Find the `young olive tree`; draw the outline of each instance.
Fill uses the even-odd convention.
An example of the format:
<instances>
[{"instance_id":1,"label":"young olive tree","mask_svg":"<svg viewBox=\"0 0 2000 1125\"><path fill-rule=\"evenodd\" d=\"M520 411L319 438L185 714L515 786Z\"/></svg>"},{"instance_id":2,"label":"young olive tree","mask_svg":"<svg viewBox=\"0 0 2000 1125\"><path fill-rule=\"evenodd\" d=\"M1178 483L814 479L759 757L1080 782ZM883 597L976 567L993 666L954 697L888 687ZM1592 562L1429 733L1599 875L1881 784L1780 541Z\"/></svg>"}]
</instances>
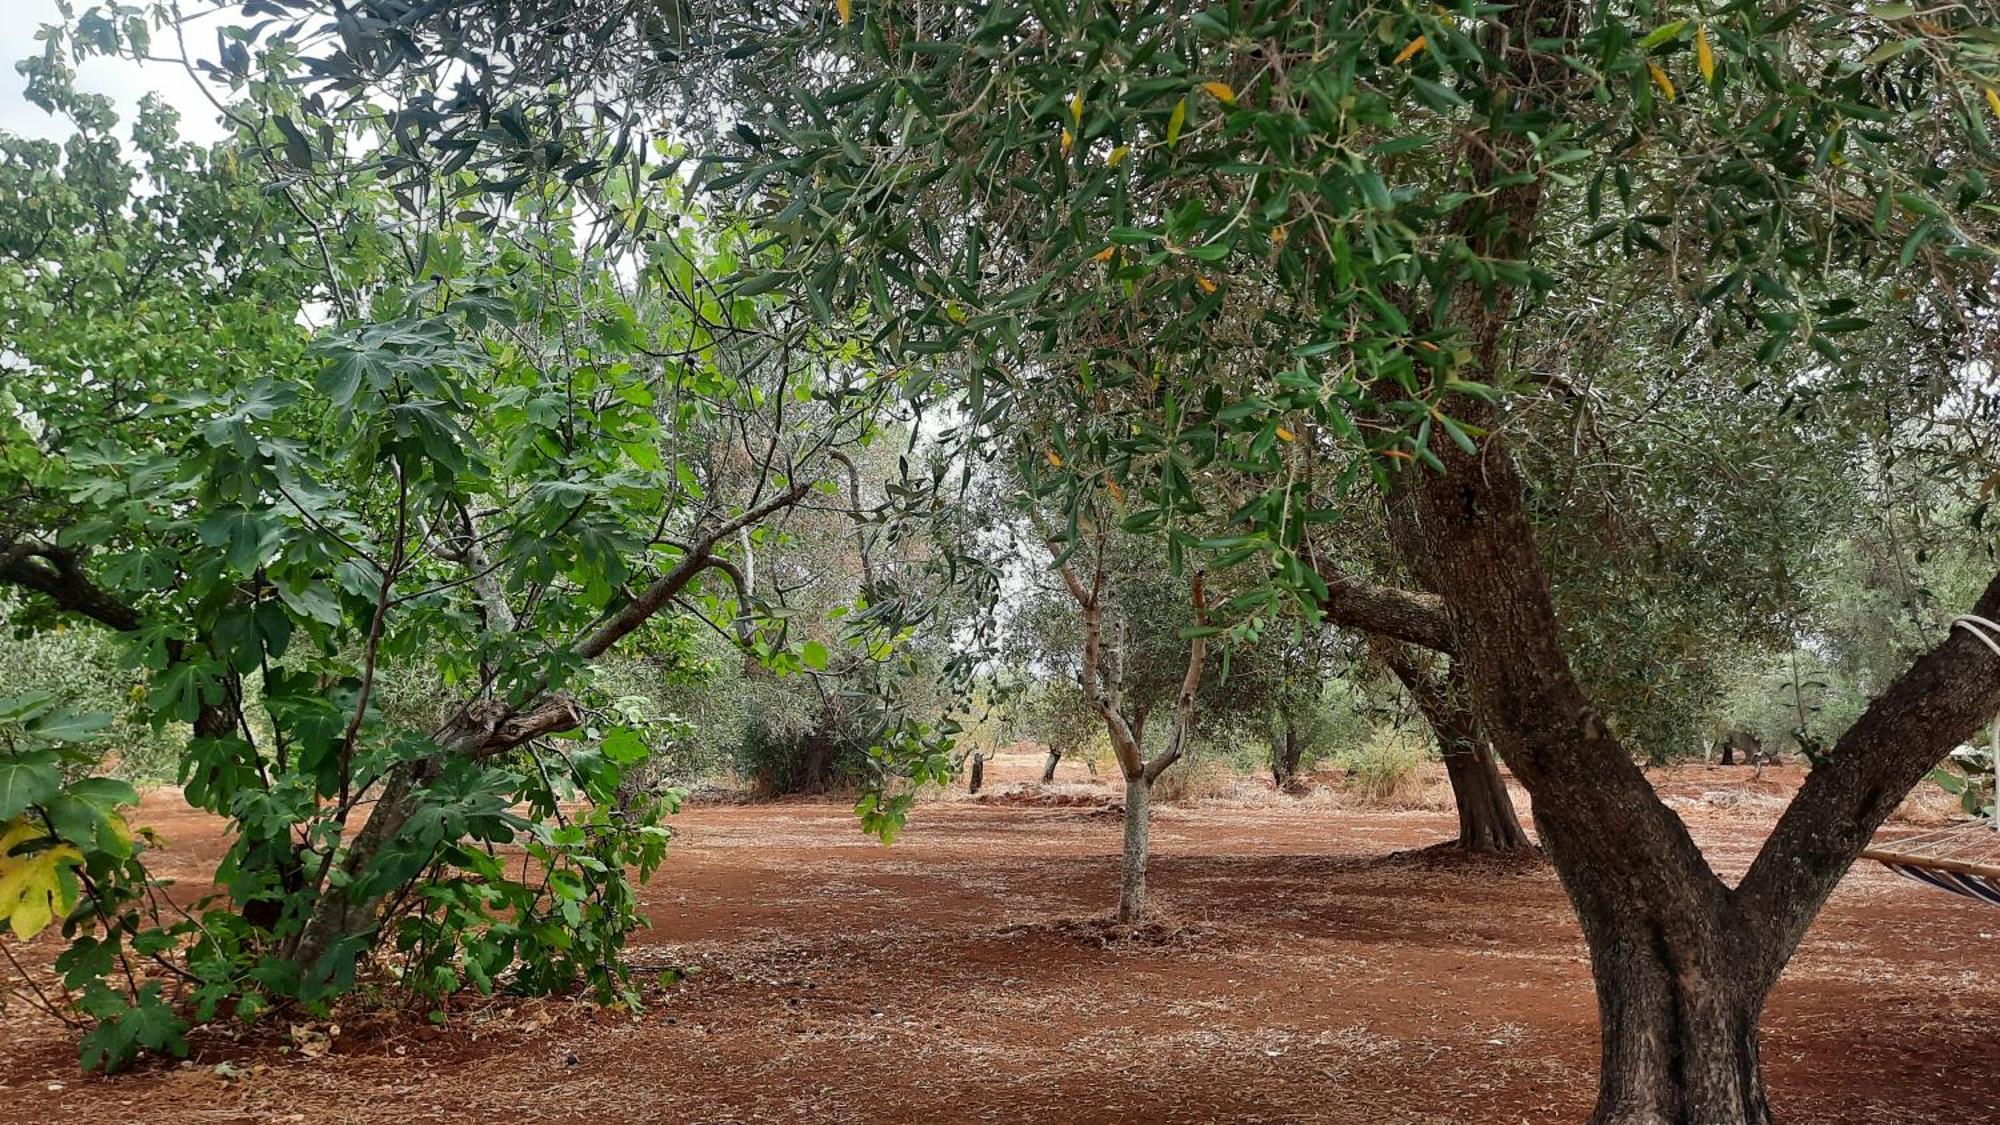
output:
<instances>
[{"instance_id":1,"label":"young olive tree","mask_svg":"<svg viewBox=\"0 0 2000 1125\"><path fill-rule=\"evenodd\" d=\"M1059 539L1037 515L1034 519L1052 557L1051 566L1070 604L1058 617L1072 632L1056 653L1069 649L1073 660L1059 660L1067 676L1072 669L1083 699L1103 725L1124 782L1123 845L1118 921L1134 925L1146 920L1152 789L1157 779L1184 756L1194 733L1197 701L1208 656L1207 596L1200 573L1191 576L1184 593L1151 552L1108 526L1101 512L1075 512L1071 531ZM1159 751L1148 754L1146 739L1148 718L1163 706L1168 712L1168 730Z\"/></svg>"}]
</instances>

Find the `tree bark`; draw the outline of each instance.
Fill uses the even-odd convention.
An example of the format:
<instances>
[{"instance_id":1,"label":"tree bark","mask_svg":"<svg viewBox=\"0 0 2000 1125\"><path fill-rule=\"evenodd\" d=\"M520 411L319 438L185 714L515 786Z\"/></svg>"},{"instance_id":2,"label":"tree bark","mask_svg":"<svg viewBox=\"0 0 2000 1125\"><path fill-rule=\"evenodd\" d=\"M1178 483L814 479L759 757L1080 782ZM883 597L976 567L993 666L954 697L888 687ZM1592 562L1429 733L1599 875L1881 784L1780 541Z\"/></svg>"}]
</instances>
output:
<instances>
[{"instance_id":1,"label":"tree bark","mask_svg":"<svg viewBox=\"0 0 2000 1125\"><path fill-rule=\"evenodd\" d=\"M1533 844L1522 827L1494 755L1482 741L1464 750L1443 755L1458 815L1460 848L1470 853L1493 854L1534 848Z\"/></svg>"},{"instance_id":2,"label":"tree bark","mask_svg":"<svg viewBox=\"0 0 2000 1125\"><path fill-rule=\"evenodd\" d=\"M985 767L985 755L977 752L972 756L969 783L969 794L977 794L983 786Z\"/></svg>"},{"instance_id":3,"label":"tree bark","mask_svg":"<svg viewBox=\"0 0 2000 1125\"><path fill-rule=\"evenodd\" d=\"M1454 796L1459 825L1458 845L1467 852L1492 854L1533 847L1518 818L1494 754L1473 711L1461 664L1455 659L1444 677L1427 667L1409 647L1379 636L1371 637L1371 646L1398 678L1432 727Z\"/></svg>"},{"instance_id":4,"label":"tree bark","mask_svg":"<svg viewBox=\"0 0 2000 1125\"><path fill-rule=\"evenodd\" d=\"M1063 751L1057 747L1051 746L1048 750L1041 778L1042 784L1049 784L1054 782L1057 768L1063 755Z\"/></svg>"},{"instance_id":5,"label":"tree bark","mask_svg":"<svg viewBox=\"0 0 2000 1125\"><path fill-rule=\"evenodd\" d=\"M1290 790L1296 783L1302 755L1302 748L1297 739L1296 728L1286 720L1278 744L1273 749L1272 765L1274 782L1277 789L1282 792Z\"/></svg>"},{"instance_id":6,"label":"tree bark","mask_svg":"<svg viewBox=\"0 0 2000 1125\"><path fill-rule=\"evenodd\" d=\"M1135 775L1127 774L1123 815L1123 844L1121 887L1117 921L1130 925L1140 924L1145 919L1147 899L1147 871L1150 837L1150 809L1152 778L1142 771Z\"/></svg>"},{"instance_id":7,"label":"tree bark","mask_svg":"<svg viewBox=\"0 0 2000 1125\"><path fill-rule=\"evenodd\" d=\"M557 694L532 711L516 714L503 708L472 709L456 729L439 740L444 752L394 765L381 779L377 798L337 866L338 877L325 883L293 946L291 960L300 967L304 994L349 976L376 934L383 902L400 887L401 880L381 878L377 863L386 849L403 835L411 820L426 806L425 787L450 756L490 757L549 734L577 727L584 718L573 700Z\"/></svg>"},{"instance_id":8,"label":"tree bark","mask_svg":"<svg viewBox=\"0 0 2000 1125\"><path fill-rule=\"evenodd\" d=\"M1593 910L1584 927L1591 951L1600 1015L1601 1063L1599 1094L1591 1125L1769 1125L1772 1119L1761 1078L1757 1026L1767 989L1754 941L1694 915L1662 923L1638 911L1611 916Z\"/></svg>"}]
</instances>

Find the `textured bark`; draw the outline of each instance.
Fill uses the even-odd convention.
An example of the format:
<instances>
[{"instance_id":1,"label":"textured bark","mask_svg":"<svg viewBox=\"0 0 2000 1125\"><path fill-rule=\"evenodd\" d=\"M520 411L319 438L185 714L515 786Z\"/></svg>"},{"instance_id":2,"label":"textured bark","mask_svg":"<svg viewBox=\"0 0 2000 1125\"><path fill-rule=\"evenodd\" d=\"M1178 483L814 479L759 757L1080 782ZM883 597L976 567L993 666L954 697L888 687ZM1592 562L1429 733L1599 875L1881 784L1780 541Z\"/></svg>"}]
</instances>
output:
<instances>
[{"instance_id":1,"label":"textured bark","mask_svg":"<svg viewBox=\"0 0 2000 1125\"><path fill-rule=\"evenodd\" d=\"M1591 917L1583 924L1590 947L1600 1015L1601 1079L1593 1125L1767 1125L1772 1120L1760 1074L1757 1024L1767 990L1755 973L1745 973L1738 959L1755 962L1759 954L1749 936L1687 918L1664 924L1640 912Z\"/></svg>"},{"instance_id":2,"label":"textured bark","mask_svg":"<svg viewBox=\"0 0 2000 1125\"><path fill-rule=\"evenodd\" d=\"M1341 573L1324 563L1317 570L1329 591L1319 610L1328 623L1391 638L1444 654L1453 650L1451 628L1442 599L1435 594L1411 591L1369 583Z\"/></svg>"},{"instance_id":3,"label":"textured bark","mask_svg":"<svg viewBox=\"0 0 2000 1125\"><path fill-rule=\"evenodd\" d=\"M1057 769L1064 752L1058 748L1051 746L1048 750L1041 778L1043 784L1053 783Z\"/></svg>"},{"instance_id":4,"label":"textured bark","mask_svg":"<svg viewBox=\"0 0 2000 1125\"><path fill-rule=\"evenodd\" d=\"M10 585L42 595L64 611L82 616L120 632L138 629L143 622L136 609L95 585L82 566L82 556L76 552L37 540L0 541L0 584Z\"/></svg>"},{"instance_id":5,"label":"textured bark","mask_svg":"<svg viewBox=\"0 0 2000 1125\"><path fill-rule=\"evenodd\" d=\"M1146 913L1152 779L1142 772L1136 776L1127 776L1123 814L1123 845L1118 922L1136 925L1143 921Z\"/></svg>"},{"instance_id":6,"label":"textured bark","mask_svg":"<svg viewBox=\"0 0 2000 1125\"><path fill-rule=\"evenodd\" d=\"M1432 727L1453 793L1459 824L1458 845L1467 852L1492 854L1534 847L1521 825L1494 754L1474 714L1460 664L1455 662L1446 676L1440 676L1406 646L1376 637L1370 643L1410 694Z\"/></svg>"},{"instance_id":7,"label":"textured bark","mask_svg":"<svg viewBox=\"0 0 2000 1125\"><path fill-rule=\"evenodd\" d=\"M969 793L977 794L983 786L985 767L985 757L983 753L976 753L972 756L969 783Z\"/></svg>"},{"instance_id":8,"label":"textured bark","mask_svg":"<svg viewBox=\"0 0 2000 1125\"><path fill-rule=\"evenodd\" d=\"M1392 492L1391 519L1406 521L1398 540L1415 543L1446 606L1453 658L1463 662L1478 724L1531 796L1538 831L1582 923L1598 988L1603 1056L1596 1125L1762 1125L1770 1119L1758 1075L1756 1024L1764 999L1825 899L1874 831L1935 762L2000 708L2000 658L1960 629L1937 644L1880 695L1811 773L1737 888L1724 884L1576 682L1560 640L1546 575L1523 500L1525 485L1504 444L1505 419L1491 406L1467 399L1456 413L1485 437L1472 453L1446 442L1433 445L1444 472L1404 471ZM1476 203L1460 210L1457 227L1477 256L1518 261L1528 256L1542 202L1530 138L1517 122L1576 96L1579 80L1560 57L1536 48L1536 40L1570 35L1578 16L1575 0L1526 0L1499 16L1506 69L1489 101L1515 122L1489 122L1468 134L1461 154ZM1503 387L1511 381L1502 363L1507 296L1466 286L1452 294L1448 312L1467 344L1457 377ZM1971 612L1989 618L2000 612L2000 576L1996 576Z\"/></svg>"},{"instance_id":9,"label":"textured bark","mask_svg":"<svg viewBox=\"0 0 2000 1125\"><path fill-rule=\"evenodd\" d=\"M1521 825L1494 755L1483 742L1475 742L1463 750L1443 755L1448 777L1453 793L1459 823L1458 845L1468 853L1491 854L1534 848Z\"/></svg>"},{"instance_id":10,"label":"textured bark","mask_svg":"<svg viewBox=\"0 0 2000 1125\"><path fill-rule=\"evenodd\" d=\"M1520 476L1500 441L1490 438L1475 456L1445 449L1443 475L1410 476L1419 531L1453 620L1455 651L1466 667L1476 716L1495 747L1531 795L1539 834L1583 923L1599 988L1604 1064L1596 1121L1608 1125L1756 1125L1768 1119L1756 1077L1755 1020L1760 1004L1828 894L1873 832L1931 766L2000 707L2000 658L1958 630L1922 657L1878 698L1809 777L1738 888L1726 886L1579 688L1560 643L1545 572L1532 537ZM2000 576L1972 611L1986 617L2000 612ZM1474 410L1468 420L1495 430L1497 418Z\"/></svg>"}]
</instances>

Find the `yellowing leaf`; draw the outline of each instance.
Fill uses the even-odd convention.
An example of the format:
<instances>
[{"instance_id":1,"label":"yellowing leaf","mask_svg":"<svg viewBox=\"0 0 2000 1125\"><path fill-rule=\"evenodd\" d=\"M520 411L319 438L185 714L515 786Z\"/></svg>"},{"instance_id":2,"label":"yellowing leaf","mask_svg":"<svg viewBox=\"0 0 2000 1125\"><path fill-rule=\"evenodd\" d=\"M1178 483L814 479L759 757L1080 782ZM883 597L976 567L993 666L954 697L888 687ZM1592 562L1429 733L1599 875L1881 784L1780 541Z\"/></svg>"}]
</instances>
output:
<instances>
[{"instance_id":1,"label":"yellowing leaf","mask_svg":"<svg viewBox=\"0 0 2000 1125\"><path fill-rule=\"evenodd\" d=\"M1993 87L1985 87L1984 94L1987 102L1996 117L2000 117L2000 91Z\"/></svg>"},{"instance_id":2,"label":"yellowing leaf","mask_svg":"<svg viewBox=\"0 0 2000 1125\"><path fill-rule=\"evenodd\" d=\"M1233 105L1236 100L1236 94L1232 87L1225 83L1217 81L1210 81L1202 84L1202 89L1223 103Z\"/></svg>"},{"instance_id":3,"label":"yellowing leaf","mask_svg":"<svg viewBox=\"0 0 2000 1125\"><path fill-rule=\"evenodd\" d=\"M1116 250L1115 246L1108 245L1092 256L1091 261L1102 263L1111 261L1115 254Z\"/></svg>"},{"instance_id":4,"label":"yellowing leaf","mask_svg":"<svg viewBox=\"0 0 2000 1125\"><path fill-rule=\"evenodd\" d=\"M1184 96L1176 104L1170 115L1166 133L1166 141L1170 148L1176 146L1187 116L1187 100Z\"/></svg>"},{"instance_id":5,"label":"yellowing leaf","mask_svg":"<svg viewBox=\"0 0 2000 1125\"><path fill-rule=\"evenodd\" d=\"M1716 72L1714 55L1704 27L1698 25L1695 40L1697 64L1704 81L1713 86Z\"/></svg>"},{"instance_id":6,"label":"yellowing leaf","mask_svg":"<svg viewBox=\"0 0 2000 1125\"><path fill-rule=\"evenodd\" d=\"M1125 502L1125 494L1123 490L1116 481L1108 480L1107 478L1106 485L1107 490L1116 501L1121 504Z\"/></svg>"},{"instance_id":7,"label":"yellowing leaf","mask_svg":"<svg viewBox=\"0 0 2000 1125\"><path fill-rule=\"evenodd\" d=\"M852 14L852 0L836 0L836 6L841 24L845 25L850 22Z\"/></svg>"},{"instance_id":8,"label":"yellowing leaf","mask_svg":"<svg viewBox=\"0 0 2000 1125\"><path fill-rule=\"evenodd\" d=\"M1204 293L1213 293L1217 291L1218 287L1216 283L1205 276L1197 276L1196 281L1197 285L1201 288Z\"/></svg>"},{"instance_id":9,"label":"yellowing leaf","mask_svg":"<svg viewBox=\"0 0 2000 1125\"><path fill-rule=\"evenodd\" d=\"M1270 236L1270 241L1274 247L1282 247L1288 239L1288 230L1286 226L1280 225L1273 229Z\"/></svg>"},{"instance_id":10,"label":"yellowing leaf","mask_svg":"<svg viewBox=\"0 0 2000 1125\"><path fill-rule=\"evenodd\" d=\"M1069 129L1065 128L1061 134L1060 150L1062 154L1066 156L1071 152L1074 143L1074 139L1073 135Z\"/></svg>"},{"instance_id":11,"label":"yellowing leaf","mask_svg":"<svg viewBox=\"0 0 2000 1125\"><path fill-rule=\"evenodd\" d=\"M1112 149L1107 158L1107 166L1116 168L1129 156L1130 148L1125 145L1119 145Z\"/></svg>"},{"instance_id":12,"label":"yellowing leaf","mask_svg":"<svg viewBox=\"0 0 2000 1125\"><path fill-rule=\"evenodd\" d=\"M1660 89L1669 102L1675 101L1678 93L1665 70L1656 63L1648 62L1647 66L1654 82Z\"/></svg>"},{"instance_id":13,"label":"yellowing leaf","mask_svg":"<svg viewBox=\"0 0 2000 1125\"><path fill-rule=\"evenodd\" d=\"M1063 464L1062 458L1052 449L1045 451L1045 457L1051 466L1057 468L1061 468Z\"/></svg>"},{"instance_id":14,"label":"yellowing leaf","mask_svg":"<svg viewBox=\"0 0 2000 1125\"><path fill-rule=\"evenodd\" d=\"M1280 426L1275 429L1276 436L1281 440L1288 442L1293 442L1296 438L1294 432L1283 426Z\"/></svg>"},{"instance_id":15,"label":"yellowing leaf","mask_svg":"<svg viewBox=\"0 0 2000 1125\"><path fill-rule=\"evenodd\" d=\"M25 941L31 939L60 915L67 913L73 903L61 877L61 869L65 864L82 863L82 853L73 845L61 844L26 855L10 855L18 845L44 835L42 830L24 819L14 821L0 837L0 919L8 923L16 938Z\"/></svg>"},{"instance_id":16,"label":"yellowing leaf","mask_svg":"<svg viewBox=\"0 0 2000 1125\"><path fill-rule=\"evenodd\" d=\"M1407 62L1427 47L1427 36L1419 35L1401 50L1392 62L1397 66Z\"/></svg>"},{"instance_id":17,"label":"yellowing leaf","mask_svg":"<svg viewBox=\"0 0 2000 1125\"><path fill-rule=\"evenodd\" d=\"M1085 103L1083 94L1080 89L1070 100L1069 106L1071 114L1074 120L1080 123L1082 119Z\"/></svg>"}]
</instances>

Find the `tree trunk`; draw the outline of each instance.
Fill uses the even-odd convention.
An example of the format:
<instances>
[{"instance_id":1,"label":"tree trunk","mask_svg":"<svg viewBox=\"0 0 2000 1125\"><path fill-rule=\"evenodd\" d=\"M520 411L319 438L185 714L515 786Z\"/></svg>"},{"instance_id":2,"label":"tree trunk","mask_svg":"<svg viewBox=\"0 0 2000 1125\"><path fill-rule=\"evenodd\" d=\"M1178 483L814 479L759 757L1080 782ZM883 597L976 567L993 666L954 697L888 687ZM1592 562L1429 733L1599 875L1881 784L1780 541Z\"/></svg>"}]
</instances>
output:
<instances>
[{"instance_id":1,"label":"tree trunk","mask_svg":"<svg viewBox=\"0 0 2000 1125\"><path fill-rule=\"evenodd\" d=\"M348 844L334 872L331 859L314 875L321 891L293 946L290 958L302 972L302 994L311 999L330 983L337 984L351 978L360 959L372 945L384 903L407 881L429 866L430 852L413 851L412 860L393 870L384 869L379 861L391 844L406 843L405 829L427 803L426 787L443 769L447 756L491 757L556 731L571 729L581 724L583 715L569 696L552 695L525 712L503 707L468 707L453 731L440 739L441 752L424 758L399 762L382 775L379 792L362 827Z\"/></svg>"},{"instance_id":2,"label":"tree trunk","mask_svg":"<svg viewBox=\"0 0 2000 1125\"><path fill-rule=\"evenodd\" d=\"M1296 730L1290 723L1286 723L1278 744L1274 749L1272 764L1274 782L1279 792L1289 791L1296 783L1303 750L1297 739Z\"/></svg>"},{"instance_id":3,"label":"tree trunk","mask_svg":"<svg viewBox=\"0 0 2000 1125\"><path fill-rule=\"evenodd\" d=\"M1724 926L1694 914L1680 916L1663 925L1631 910L1586 921L1600 1013L1601 1065L1599 1096L1590 1125L1769 1125L1772 1119L1761 1080L1757 1026L1771 974L1764 972L1765 960L1747 938L1731 941Z\"/></svg>"},{"instance_id":4,"label":"tree trunk","mask_svg":"<svg viewBox=\"0 0 2000 1125\"><path fill-rule=\"evenodd\" d=\"M1468 748L1446 753L1444 759L1458 814L1459 846L1467 852L1492 854L1534 847L1519 821L1495 756L1483 741L1476 741Z\"/></svg>"},{"instance_id":5,"label":"tree trunk","mask_svg":"<svg viewBox=\"0 0 2000 1125\"><path fill-rule=\"evenodd\" d=\"M972 756L969 783L969 794L978 794L984 782L985 755L977 752Z\"/></svg>"},{"instance_id":6,"label":"tree trunk","mask_svg":"<svg viewBox=\"0 0 2000 1125\"><path fill-rule=\"evenodd\" d=\"M1041 778L1043 784L1054 783L1056 771L1063 754L1061 749L1051 746L1048 752Z\"/></svg>"},{"instance_id":7,"label":"tree trunk","mask_svg":"<svg viewBox=\"0 0 2000 1125\"><path fill-rule=\"evenodd\" d=\"M1145 920L1147 892L1146 878L1149 844L1151 780L1142 773L1137 776L1127 776L1125 790L1122 876L1118 922L1135 925Z\"/></svg>"},{"instance_id":8,"label":"tree trunk","mask_svg":"<svg viewBox=\"0 0 2000 1125\"><path fill-rule=\"evenodd\" d=\"M1409 692L1433 730L1453 793L1459 821L1459 846L1469 852L1491 854L1533 847L1522 827L1493 752L1472 709L1469 690L1457 658L1443 677L1424 665L1409 647L1378 635L1371 638L1371 646Z\"/></svg>"},{"instance_id":9,"label":"tree trunk","mask_svg":"<svg viewBox=\"0 0 2000 1125\"><path fill-rule=\"evenodd\" d=\"M324 886L300 934L291 959L300 967L302 996L311 999L330 986L337 990L353 973L358 960L372 943L381 904L395 888L374 875L379 857L423 806L422 788L431 771L429 759L396 764L384 778L380 794L340 864L341 876Z\"/></svg>"}]
</instances>

